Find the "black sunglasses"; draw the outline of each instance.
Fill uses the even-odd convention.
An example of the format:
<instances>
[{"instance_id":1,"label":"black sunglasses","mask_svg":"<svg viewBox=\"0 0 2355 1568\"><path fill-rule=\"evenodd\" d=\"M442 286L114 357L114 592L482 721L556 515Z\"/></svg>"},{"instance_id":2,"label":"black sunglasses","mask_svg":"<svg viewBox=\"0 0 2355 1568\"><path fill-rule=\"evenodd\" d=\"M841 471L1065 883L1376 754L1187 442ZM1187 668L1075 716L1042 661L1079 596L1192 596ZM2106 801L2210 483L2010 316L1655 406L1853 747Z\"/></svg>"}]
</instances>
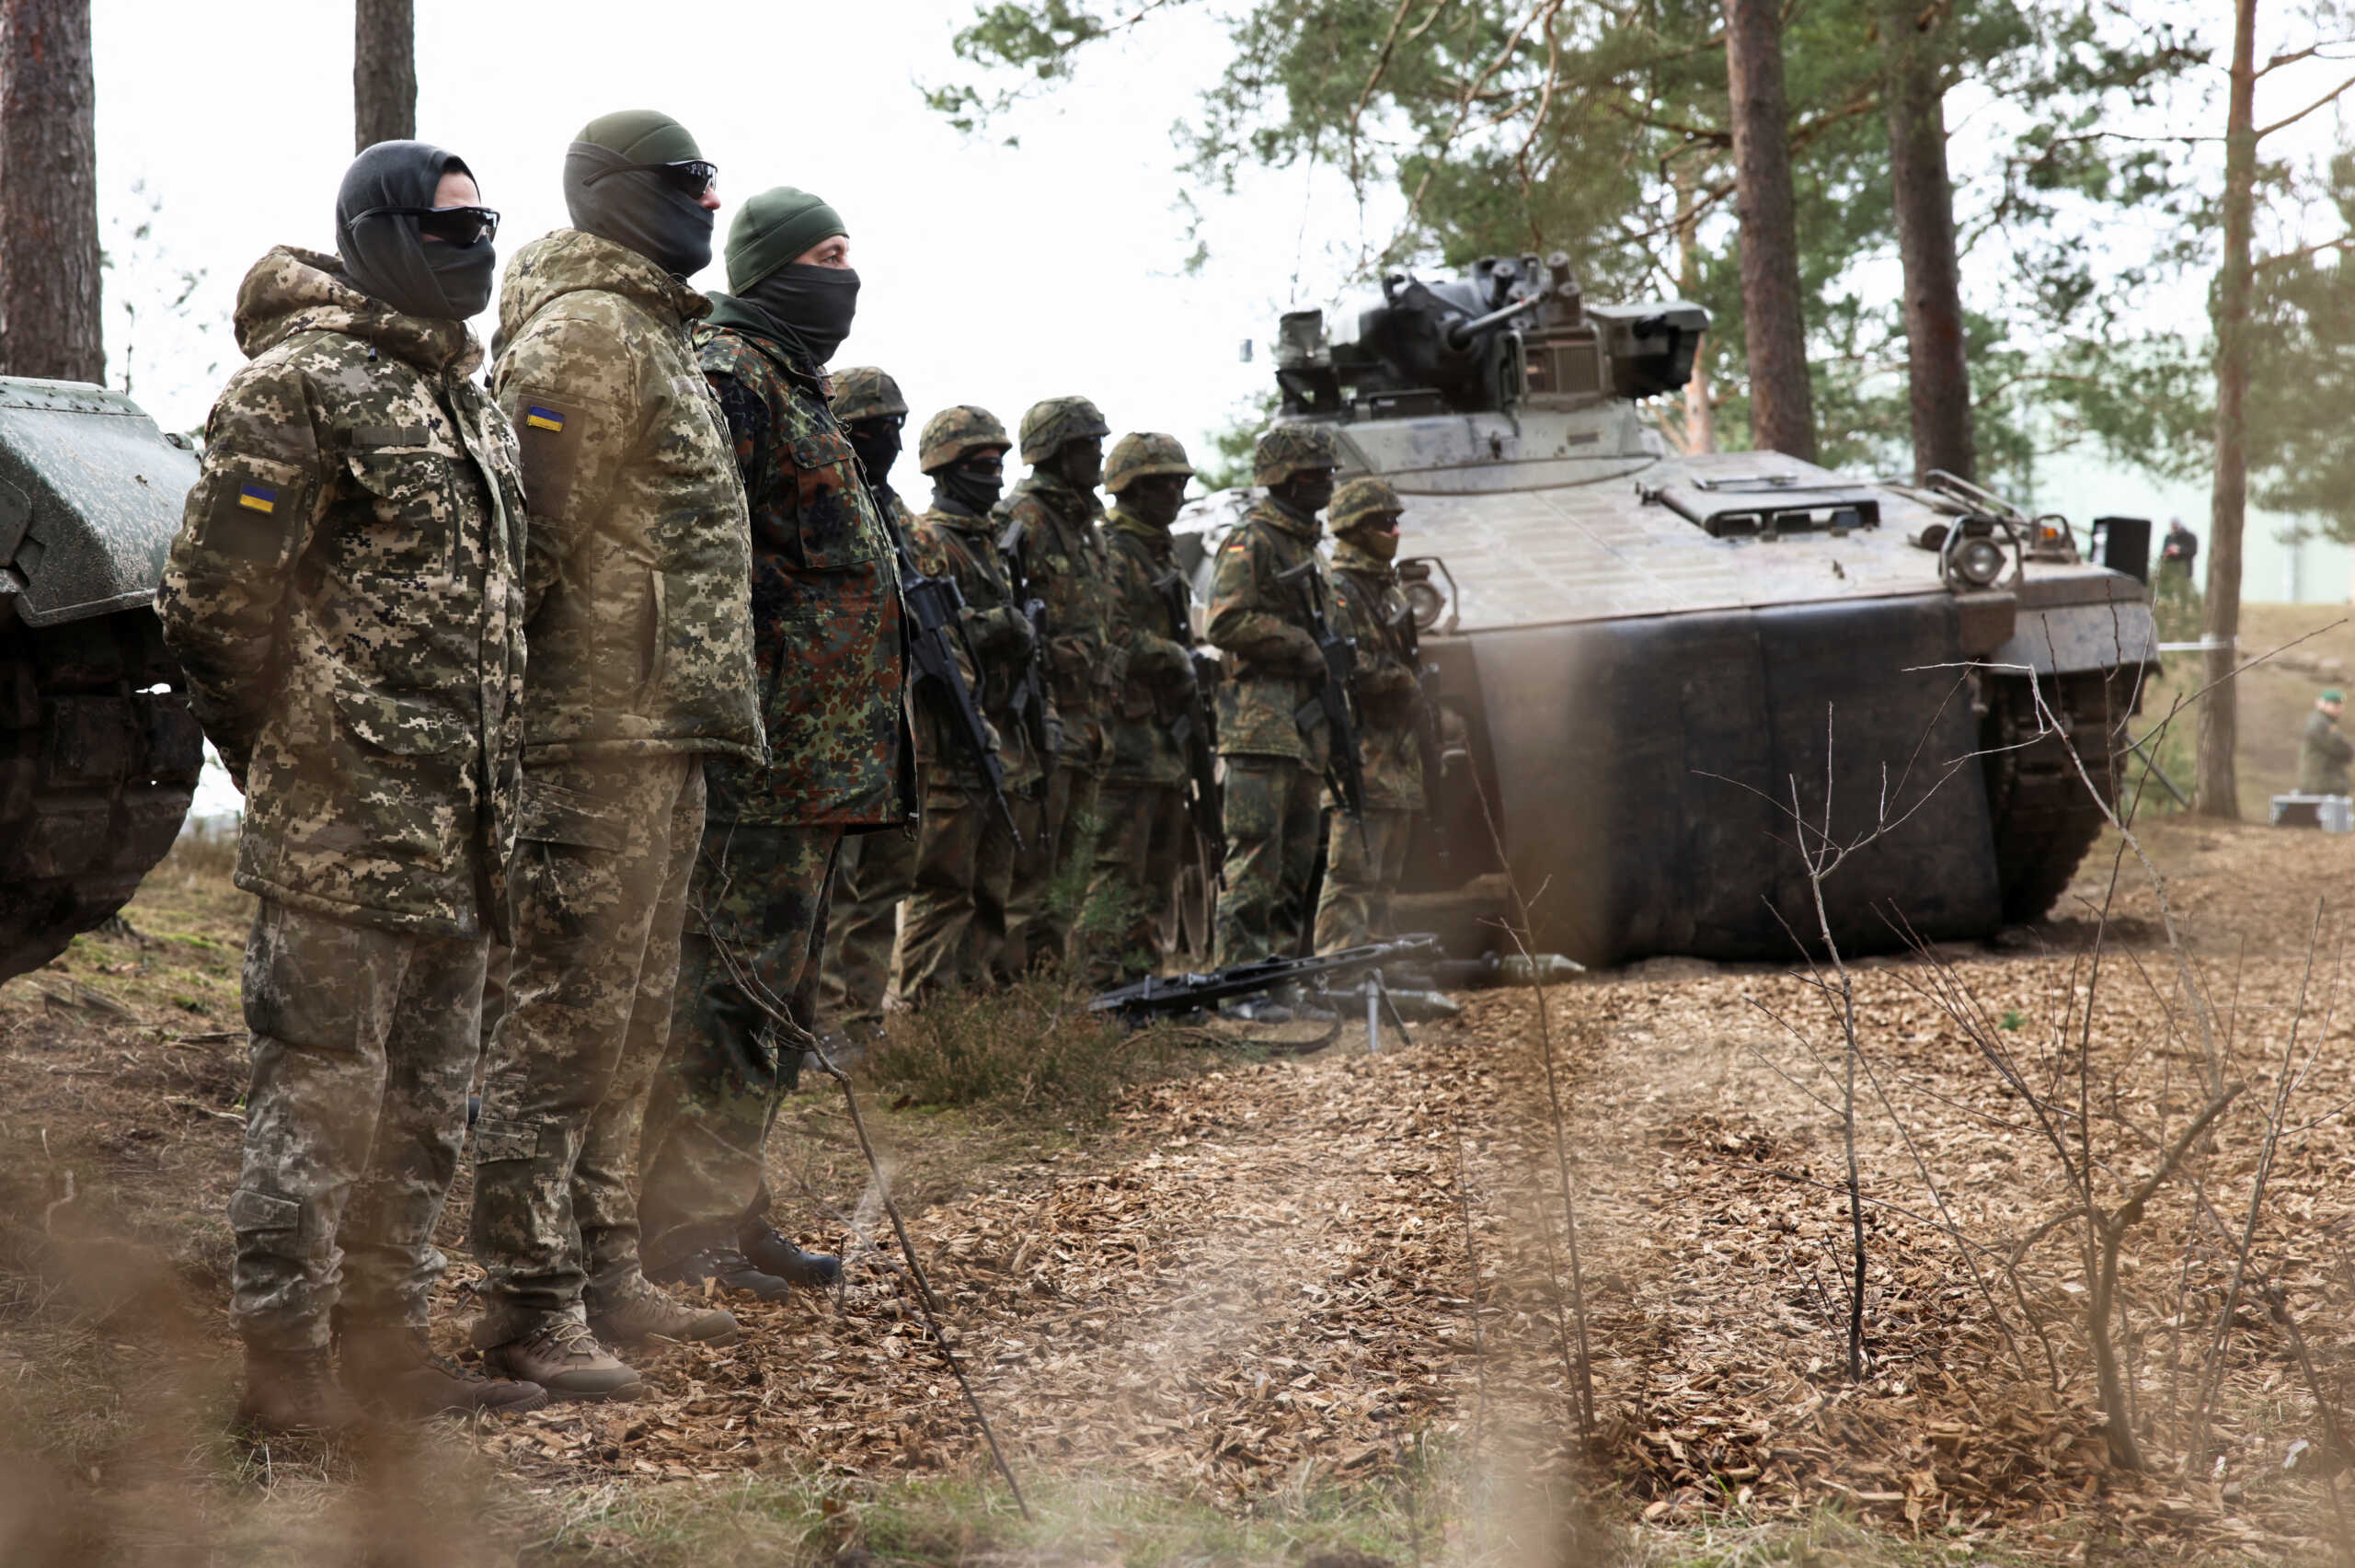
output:
<instances>
[{"instance_id":1,"label":"black sunglasses","mask_svg":"<svg viewBox=\"0 0 2355 1568\"><path fill-rule=\"evenodd\" d=\"M623 165L597 171L587 183L592 183L613 173L638 171L652 172L683 193L699 200L715 189L718 172L716 164L702 159L678 162Z\"/></svg>"},{"instance_id":2,"label":"black sunglasses","mask_svg":"<svg viewBox=\"0 0 2355 1568\"><path fill-rule=\"evenodd\" d=\"M408 216L416 218L421 234L458 246L465 246L494 238L500 223L500 213L488 208L469 206L437 208L389 206L366 210L355 215L353 223L374 216Z\"/></svg>"}]
</instances>

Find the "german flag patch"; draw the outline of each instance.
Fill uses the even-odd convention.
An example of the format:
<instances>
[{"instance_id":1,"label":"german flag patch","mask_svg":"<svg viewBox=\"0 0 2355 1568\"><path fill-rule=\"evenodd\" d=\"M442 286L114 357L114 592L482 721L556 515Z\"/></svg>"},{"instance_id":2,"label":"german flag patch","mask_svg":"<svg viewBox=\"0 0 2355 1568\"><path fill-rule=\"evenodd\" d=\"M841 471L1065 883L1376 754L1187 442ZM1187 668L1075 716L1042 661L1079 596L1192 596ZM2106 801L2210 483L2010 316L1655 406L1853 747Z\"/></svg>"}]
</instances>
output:
<instances>
[{"instance_id":1,"label":"german flag patch","mask_svg":"<svg viewBox=\"0 0 2355 1568\"><path fill-rule=\"evenodd\" d=\"M526 405L524 422L527 428L561 433L565 427L565 416L561 411L539 405Z\"/></svg>"},{"instance_id":2,"label":"german flag patch","mask_svg":"<svg viewBox=\"0 0 2355 1568\"><path fill-rule=\"evenodd\" d=\"M274 513L278 498L278 489L266 485L249 481L239 484L236 503L240 508L268 515Z\"/></svg>"}]
</instances>

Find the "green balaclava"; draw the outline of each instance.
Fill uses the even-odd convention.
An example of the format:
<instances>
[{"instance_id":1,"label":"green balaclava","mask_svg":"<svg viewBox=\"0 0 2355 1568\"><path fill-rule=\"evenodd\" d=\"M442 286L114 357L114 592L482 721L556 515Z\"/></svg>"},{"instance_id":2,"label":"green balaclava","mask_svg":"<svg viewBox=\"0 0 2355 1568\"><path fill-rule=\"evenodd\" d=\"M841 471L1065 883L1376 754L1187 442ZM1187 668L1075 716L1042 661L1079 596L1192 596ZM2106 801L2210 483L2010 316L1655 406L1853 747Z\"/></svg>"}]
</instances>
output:
<instances>
[{"instance_id":1,"label":"green balaclava","mask_svg":"<svg viewBox=\"0 0 2355 1568\"><path fill-rule=\"evenodd\" d=\"M848 233L837 212L814 195L790 187L777 187L746 200L732 219L725 256L731 294L759 309L780 331L799 344L819 365L827 364L848 334L855 315L859 280L855 269L795 263L795 258L826 239Z\"/></svg>"},{"instance_id":2,"label":"green balaclava","mask_svg":"<svg viewBox=\"0 0 2355 1568\"><path fill-rule=\"evenodd\" d=\"M603 116L585 126L568 149L562 186L573 226L631 248L682 279L700 270L710 262L714 215L665 166L701 161L702 155L693 136L675 120L653 110L626 110Z\"/></svg>"}]
</instances>

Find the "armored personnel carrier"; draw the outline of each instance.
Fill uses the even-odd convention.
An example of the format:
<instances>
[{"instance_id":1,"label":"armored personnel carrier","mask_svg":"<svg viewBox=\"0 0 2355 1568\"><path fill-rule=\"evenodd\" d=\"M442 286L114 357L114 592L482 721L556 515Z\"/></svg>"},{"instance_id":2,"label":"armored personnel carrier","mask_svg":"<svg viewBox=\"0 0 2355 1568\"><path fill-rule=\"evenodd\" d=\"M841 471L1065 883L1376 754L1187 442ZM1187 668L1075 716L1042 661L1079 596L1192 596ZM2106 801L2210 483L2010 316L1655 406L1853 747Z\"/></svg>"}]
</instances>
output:
<instances>
[{"instance_id":1,"label":"armored personnel carrier","mask_svg":"<svg viewBox=\"0 0 2355 1568\"><path fill-rule=\"evenodd\" d=\"M1949 475L1918 486L1850 477L1768 451L1686 455L1671 451L1638 406L1687 382L1707 313L1691 303L1586 304L1565 258L1488 258L1442 282L1393 274L1376 295L1282 317L1277 352L1281 419L1325 423L1338 441L1343 475L1383 475L1406 501L1401 564L1446 738L1446 772L1412 855L1399 928L1440 930L1459 953L1500 945L1496 921L1524 898L1537 944L1600 963L1675 953L1717 959L1786 959L1816 939L1813 861L1833 936L1850 952L1989 934L2051 909L2102 825L2128 718L2156 650L2146 585L2148 524L2111 519L2108 537L2125 571L2085 560L2064 520L2034 517ZM1213 551L1252 497L1227 491L1195 503L1178 525L1205 597Z\"/></svg>"},{"instance_id":2,"label":"armored personnel carrier","mask_svg":"<svg viewBox=\"0 0 2355 1568\"><path fill-rule=\"evenodd\" d=\"M202 763L202 735L187 704L182 674L164 646L151 601L197 465L185 441L165 435L126 397L90 384L0 378L0 980L37 967L119 910L177 837Z\"/></svg>"}]
</instances>

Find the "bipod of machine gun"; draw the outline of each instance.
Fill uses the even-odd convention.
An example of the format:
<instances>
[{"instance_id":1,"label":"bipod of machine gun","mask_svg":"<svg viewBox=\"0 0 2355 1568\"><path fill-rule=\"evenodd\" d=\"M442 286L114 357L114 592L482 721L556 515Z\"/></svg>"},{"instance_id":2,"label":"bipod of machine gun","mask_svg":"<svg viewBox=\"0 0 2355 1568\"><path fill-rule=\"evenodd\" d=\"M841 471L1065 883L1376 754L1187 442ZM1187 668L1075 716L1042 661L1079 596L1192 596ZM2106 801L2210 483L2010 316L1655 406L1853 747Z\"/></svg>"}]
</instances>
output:
<instances>
[{"instance_id":1,"label":"bipod of machine gun","mask_svg":"<svg viewBox=\"0 0 2355 1568\"><path fill-rule=\"evenodd\" d=\"M1304 958L1267 958L1208 972L1147 978L1096 996L1087 1003L1089 1012L1112 1013L1131 1026L1215 1010L1220 1004L1264 996L1278 988L1313 983L1316 994L1326 1001L1338 1001L1349 988L1335 983L1356 979L1366 1008L1369 1050L1379 1050L1379 1019L1384 1010L1402 1039L1412 1041L1381 979L1382 967L1394 963L1436 964L1444 955L1436 935L1417 933ZM1314 1050L1329 1042L1338 1031L1341 1009L1336 1006L1333 1025L1321 1038L1307 1042L1265 1041L1259 1043L1288 1051Z\"/></svg>"}]
</instances>

